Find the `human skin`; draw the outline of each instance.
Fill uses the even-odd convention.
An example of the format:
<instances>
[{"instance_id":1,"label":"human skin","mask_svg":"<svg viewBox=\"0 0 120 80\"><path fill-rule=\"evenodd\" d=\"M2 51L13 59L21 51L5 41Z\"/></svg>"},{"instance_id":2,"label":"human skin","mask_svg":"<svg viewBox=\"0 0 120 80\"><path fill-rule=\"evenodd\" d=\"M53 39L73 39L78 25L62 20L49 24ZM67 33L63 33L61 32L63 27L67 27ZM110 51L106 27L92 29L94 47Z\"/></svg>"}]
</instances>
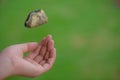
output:
<instances>
[{"instance_id":1,"label":"human skin","mask_svg":"<svg viewBox=\"0 0 120 80\"><path fill-rule=\"evenodd\" d=\"M4 49L0 54L0 80L13 75L17 75L29 77L36 77L51 69L55 61L56 55L56 49L54 47L54 40L53 42L52 37L53 36L49 35L43 39L40 43L35 42L31 42L22 44L18 44L10 46ZM25 52L29 52L30 53L26 56L25 57L23 56Z\"/></svg>"}]
</instances>

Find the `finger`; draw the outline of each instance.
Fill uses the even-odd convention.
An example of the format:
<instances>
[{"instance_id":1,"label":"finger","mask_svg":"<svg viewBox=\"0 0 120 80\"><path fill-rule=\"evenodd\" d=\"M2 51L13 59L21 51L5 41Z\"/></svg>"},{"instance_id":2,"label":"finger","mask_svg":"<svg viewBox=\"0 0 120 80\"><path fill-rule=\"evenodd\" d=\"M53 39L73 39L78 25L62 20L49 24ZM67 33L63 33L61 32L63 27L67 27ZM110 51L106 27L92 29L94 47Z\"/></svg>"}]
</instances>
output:
<instances>
[{"instance_id":1,"label":"finger","mask_svg":"<svg viewBox=\"0 0 120 80\"><path fill-rule=\"evenodd\" d=\"M56 57L56 49L54 48L50 51L49 58L47 61L48 62L44 64L43 67L47 69L50 69L53 65L55 61Z\"/></svg>"},{"instance_id":2,"label":"finger","mask_svg":"<svg viewBox=\"0 0 120 80\"><path fill-rule=\"evenodd\" d=\"M44 57L46 52L47 52L47 46L48 42L52 39L52 36L50 35L49 34L43 45L40 51L38 56L40 56Z\"/></svg>"},{"instance_id":3,"label":"finger","mask_svg":"<svg viewBox=\"0 0 120 80\"><path fill-rule=\"evenodd\" d=\"M43 56L42 55L38 55L33 59L38 63L43 60ZM42 47L41 51L39 51L43 54L45 54L46 50L46 47Z\"/></svg>"},{"instance_id":4,"label":"finger","mask_svg":"<svg viewBox=\"0 0 120 80\"><path fill-rule=\"evenodd\" d=\"M52 48L53 50L54 45L54 41L53 40L49 40L48 44L47 48L48 46L48 50L49 52Z\"/></svg>"},{"instance_id":5,"label":"finger","mask_svg":"<svg viewBox=\"0 0 120 80\"><path fill-rule=\"evenodd\" d=\"M49 51L54 48L54 41L53 40L49 40L47 47L48 47L47 50L46 54L45 54L44 58L46 61L49 57Z\"/></svg>"},{"instance_id":6,"label":"finger","mask_svg":"<svg viewBox=\"0 0 120 80\"><path fill-rule=\"evenodd\" d=\"M50 65L53 65L56 58L56 49L54 47L50 52L48 62Z\"/></svg>"},{"instance_id":7,"label":"finger","mask_svg":"<svg viewBox=\"0 0 120 80\"><path fill-rule=\"evenodd\" d=\"M30 52L34 50L38 47L38 43L34 42L29 42L31 43L27 43L14 45L15 48L19 48L23 53L26 52Z\"/></svg>"},{"instance_id":8,"label":"finger","mask_svg":"<svg viewBox=\"0 0 120 80\"><path fill-rule=\"evenodd\" d=\"M36 58L34 57L38 55L41 48L41 46L44 42L46 38L42 38L44 39L39 43L37 48L32 52L30 54L29 53L27 57L31 58L32 59Z\"/></svg>"},{"instance_id":9,"label":"finger","mask_svg":"<svg viewBox=\"0 0 120 80\"><path fill-rule=\"evenodd\" d=\"M39 43L39 47L33 52L35 53L39 53L40 50L45 41L45 39L48 37L44 37L46 38L43 38L41 42Z\"/></svg>"},{"instance_id":10,"label":"finger","mask_svg":"<svg viewBox=\"0 0 120 80\"><path fill-rule=\"evenodd\" d=\"M49 52L47 51L45 55L44 60L47 60L49 57Z\"/></svg>"},{"instance_id":11,"label":"finger","mask_svg":"<svg viewBox=\"0 0 120 80\"><path fill-rule=\"evenodd\" d=\"M51 35L48 35L44 42L41 46L41 48L38 55L33 59L38 63L42 61L44 56L47 51L47 44L50 39L51 39Z\"/></svg>"},{"instance_id":12,"label":"finger","mask_svg":"<svg viewBox=\"0 0 120 80\"><path fill-rule=\"evenodd\" d=\"M49 58L54 58L52 59L56 58L56 48L53 48L50 52Z\"/></svg>"},{"instance_id":13,"label":"finger","mask_svg":"<svg viewBox=\"0 0 120 80\"><path fill-rule=\"evenodd\" d=\"M39 53L42 52L44 54L46 52L46 48L42 46L47 43L45 43L47 39L47 37L42 41L44 42L40 43L39 50L38 48L35 52L36 54L34 58L33 59L38 63L40 63L38 62L44 58L41 56L39 56Z\"/></svg>"}]
</instances>

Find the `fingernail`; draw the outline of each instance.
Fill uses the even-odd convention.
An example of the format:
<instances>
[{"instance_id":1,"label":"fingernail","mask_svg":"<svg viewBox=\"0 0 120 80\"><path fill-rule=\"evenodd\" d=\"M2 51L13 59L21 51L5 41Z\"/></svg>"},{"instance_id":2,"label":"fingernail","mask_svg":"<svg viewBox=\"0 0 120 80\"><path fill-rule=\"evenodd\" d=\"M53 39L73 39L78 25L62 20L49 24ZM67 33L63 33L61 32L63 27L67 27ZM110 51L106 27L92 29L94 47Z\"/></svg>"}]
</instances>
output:
<instances>
[{"instance_id":1,"label":"fingernail","mask_svg":"<svg viewBox=\"0 0 120 80\"><path fill-rule=\"evenodd\" d=\"M52 41L54 45L54 40L52 40Z\"/></svg>"},{"instance_id":2,"label":"fingernail","mask_svg":"<svg viewBox=\"0 0 120 80\"><path fill-rule=\"evenodd\" d=\"M55 53L56 52L56 48L54 48Z\"/></svg>"},{"instance_id":3,"label":"fingernail","mask_svg":"<svg viewBox=\"0 0 120 80\"><path fill-rule=\"evenodd\" d=\"M52 38L52 36L53 35L49 34L48 37Z\"/></svg>"}]
</instances>

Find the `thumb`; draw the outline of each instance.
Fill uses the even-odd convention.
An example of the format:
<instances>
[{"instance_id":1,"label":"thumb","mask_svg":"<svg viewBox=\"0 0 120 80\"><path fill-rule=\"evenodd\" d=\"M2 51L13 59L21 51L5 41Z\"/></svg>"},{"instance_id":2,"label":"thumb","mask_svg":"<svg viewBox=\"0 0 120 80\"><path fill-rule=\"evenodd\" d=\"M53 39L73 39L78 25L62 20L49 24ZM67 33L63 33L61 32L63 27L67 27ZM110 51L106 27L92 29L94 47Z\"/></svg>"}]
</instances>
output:
<instances>
[{"instance_id":1,"label":"thumb","mask_svg":"<svg viewBox=\"0 0 120 80\"><path fill-rule=\"evenodd\" d=\"M16 48L22 49L20 50L24 53L25 52L30 52L34 50L38 47L38 43L34 42L28 42L30 43L18 44L13 46Z\"/></svg>"}]
</instances>

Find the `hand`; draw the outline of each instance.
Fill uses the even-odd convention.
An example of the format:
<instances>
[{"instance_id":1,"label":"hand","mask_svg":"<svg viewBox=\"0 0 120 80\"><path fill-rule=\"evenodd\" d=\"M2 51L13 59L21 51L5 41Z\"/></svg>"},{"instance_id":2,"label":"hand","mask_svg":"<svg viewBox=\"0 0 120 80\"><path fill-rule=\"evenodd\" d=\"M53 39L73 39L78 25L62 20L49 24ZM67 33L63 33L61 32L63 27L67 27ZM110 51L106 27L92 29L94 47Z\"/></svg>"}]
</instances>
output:
<instances>
[{"instance_id":1,"label":"hand","mask_svg":"<svg viewBox=\"0 0 120 80\"><path fill-rule=\"evenodd\" d=\"M20 75L30 77L34 77L38 76L47 71L53 66L56 56L56 49L54 47L54 41L52 39L51 35L49 35L41 41L41 43L37 44L39 43L33 42L27 43L14 45L7 48L3 50L1 54L0 55L0 67L1 65L0 70L0 79L4 78L5 77L4 75L8 76L13 75ZM29 52L29 54L25 57L23 57L23 53L26 53L24 52Z\"/></svg>"}]
</instances>

